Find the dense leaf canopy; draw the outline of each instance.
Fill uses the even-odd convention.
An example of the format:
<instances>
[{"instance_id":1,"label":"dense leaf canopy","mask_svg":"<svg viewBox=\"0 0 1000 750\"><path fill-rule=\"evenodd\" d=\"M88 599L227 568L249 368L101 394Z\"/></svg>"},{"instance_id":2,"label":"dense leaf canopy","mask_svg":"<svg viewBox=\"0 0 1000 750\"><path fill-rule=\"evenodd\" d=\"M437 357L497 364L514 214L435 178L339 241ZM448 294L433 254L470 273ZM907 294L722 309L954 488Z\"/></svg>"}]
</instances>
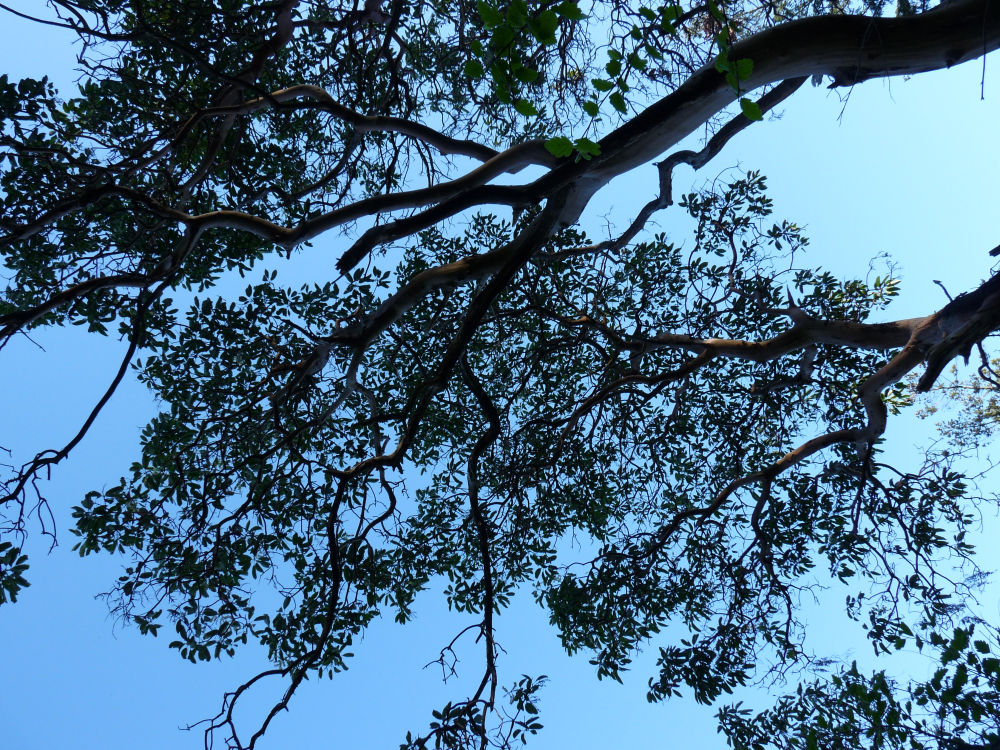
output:
<instances>
[{"instance_id":1,"label":"dense leaf canopy","mask_svg":"<svg viewBox=\"0 0 1000 750\"><path fill-rule=\"evenodd\" d=\"M801 688L756 717L737 705L719 709L720 726L734 748L970 748L1000 744L997 632L961 614L976 581L952 575L973 551L964 539L978 501L955 462L972 434L988 434L996 403L978 395L953 429L959 448L928 453L922 467L899 471L884 462L879 441L890 413L910 406L959 353L968 357L1000 323L996 276L927 317L873 324L899 290L893 275L844 280L802 264L806 239L796 224L775 217L760 173L735 174L675 200L695 229L686 243L644 229L650 216L675 204L670 175L678 163L699 167L811 77L834 87L945 68L1000 46L1000 3L960 0L938 6L845 1L563 2L255 0L50 0L59 21L82 39L80 91L61 97L47 81L0 79L0 251L9 281L0 298L0 346L37 327L75 325L129 342L117 376L73 442L4 469L1 488L0 603L14 602L29 573L22 542L47 504L35 481L76 446L131 367L162 406L141 435L141 457L111 489L88 494L74 510L79 551L120 553L127 566L109 599L116 614L145 632L171 631L172 648L191 661L216 659L251 641L264 644L273 667L234 689L207 727L205 741L254 748L306 677L340 672L359 636L376 617L408 621L419 593L442 580L449 607L476 615L483 660L479 688L434 711L430 726L401 739L405 747L509 747L537 732L538 674L503 687L493 618L520 592L545 606L566 650L590 653L598 676L619 679L639 647L660 648L649 701L685 695L706 704L773 674L799 674ZM879 652L916 642L942 663L931 681L907 686L849 667L828 678L801 676L812 667L798 610L804 593L826 576L850 583L847 611ZM591 197L610 180L658 158L660 189L622 235L593 243L578 226ZM337 274L291 289L274 269L320 236L338 237ZM249 728L233 720L234 705L262 680L285 681L285 697ZM668 151L703 125L713 134L701 151ZM243 294L220 295L212 288L238 273Z\"/></svg>"}]
</instances>

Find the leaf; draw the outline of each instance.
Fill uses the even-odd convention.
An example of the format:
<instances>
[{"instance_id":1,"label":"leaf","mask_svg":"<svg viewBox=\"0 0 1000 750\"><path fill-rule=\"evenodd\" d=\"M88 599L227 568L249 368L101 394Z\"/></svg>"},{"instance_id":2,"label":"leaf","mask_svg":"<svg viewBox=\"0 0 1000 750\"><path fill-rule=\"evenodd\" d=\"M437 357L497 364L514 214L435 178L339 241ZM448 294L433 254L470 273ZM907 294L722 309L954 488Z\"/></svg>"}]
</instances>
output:
<instances>
[{"instance_id":1,"label":"leaf","mask_svg":"<svg viewBox=\"0 0 1000 750\"><path fill-rule=\"evenodd\" d=\"M592 156L600 155L600 145L586 138L580 138L576 140L574 144L577 151L584 159L588 159Z\"/></svg>"},{"instance_id":2,"label":"leaf","mask_svg":"<svg viewBox=\"0 0 1000 750\"><path fill-rule=\"evenodd\" d=\"M647 65L647 61L640 56L638 52L633 52L628 56L628 60L632 67L638 70L644 70Z\"/></svg>"},{"instance_id":3,"label":"leaf","mask_svg":"<svg viewBox=\"0 0 1000 750\"><path fill-rule=\"evenodd\" d=\"M537 18L538 21L545 30L553 35L559 24L559 16L552 10L545 10Z\"/></svg>"},{"instance_id":4,"label":"leaf","mask_svg":"<svg viewBox=\"0 0 1000 750\"><path fill-rule=\"evenodd\" d=\"M529 19L528 23L531 33L538 42L547 45L552 45L556 43L555 31L558 27L559 19L555 12L551 10L546 10L534 19Z\"/></svg>"},{"instance_id":5,"label":"leaf","mask_svg":"<svg viewBox=\"0 0 1000 750\"><path fill-rule=\"evenodd\" d=\"M514 105L515 110L526 117L538 116L538 111L534 105L530 101L523 99L519 99Z\"/></svg>"},{"instance_id":6,"label":"leaf","mask_svg":"<svg viewBox=\"0 0 1000 750\"><path fill-rule=\"evenodd\" d=\"M613 107L621 113L627 113L627 105L623 96L620 92L616 91L610 95L609 100Z\"/></svg>"},{"instance_id":7,"label":"leaf","mask_svg":"<svg viewBox=\"0 0 1000 750\"><path fill-rule=\"evenodd\" d=\"M527 23L528 15L527 5L525 0L512 0L507 10L506 17L507 22L512 28L517 29L522 28Z\"/></svg>"},{"instance_id":8,"label":"leaf","mask_svg":"<svg viewBox=\"0 0 1000 750\"><path fill-rule=\"evenodd\" d=\"M741 98L740 103L743 114L749 119L753 121L763 121L763 116L761 110L757 103L747 98Z\"/></svg>"},{"instance_id":9,"label":"leaf","mask_svg":"<svg viewBox=\"0 0 1000 750\"><path fill-rule=\"evenodd\" d=\"M477 60L470 60L465 63L464 72L467 77L474 79L479 79L484 76L485 72L481 63Z\"/></svg>"},{"instance_id":10,"label":"leaf","mask_svg":"<svg viewBox=\"0 0 1000 750\"><path fill-rule=\"evenodd\" d=\"M581 11L577 3L570 0L566 0L553 9L558 15L569 20L576 21L582 20L589 17Z\"/></svg>"},{"instance_id":11,"label":"leaf","mask_svg":"<svg viewBox=\"0 0 1000 750\"><path fill-rule=\"evenodd\" d=\"M513 29L505 25L496 28L492 36L491 42L494 49L498 54L503 54L514 40L515 35Z\"/></svg>"},{"instance_id":12,"label":"leaf","mask_svg":"<svg viewBox=\"0 0 1000 750\"><path fill-rule=\"evenodd\" d=\"M746 58L736 62L736 74L740 81L746 81L751 76L753 68L753 60Z\"/></svg>"},{"instance_id":13,"label":"leaf","mask_svg":"<svg viewBox=\"0 0 1000 750\"><path fill-rule=\"evenodd\" d=\"M545 149L557 157L569 157L573 152L573 144L570 139L564 136L559 136L550 139L545 142Z\"/></svg>"},{"instance_id":14,"label":"leaf","mask_svg":"<svg viewBox=\"0 0 1000 750\"><path fill-rule=\"evenodd\" d=\"M518 67L514 72L514 77L525 83L533 83L538 77L538 71L525 67Z\"/></svg>"},{"instance_id":15,"label":"leaf","mask_svg":"<svg viewBox=\"0 0 1000 750\"><path fill-rule=\"evenodd\" d=\"M478 0L477 8L483 21L484 26L487 30L491 30L503 24L503 17L498 10L482 0Z\"/></svg>"},{"instance_id":16,"label":"leaf","mask_svg":"<svg viewBox=\"0 0 1000 750\"><path fill-rule=\"evenodd\" d=\"M596 117L599 113L599 105L594 100L589 100L583 104L583 108L586 113L592 117Z\"/></svg>"},{"instance_id":17,"label":"leaf","mask_svg":"<svg viewBox=\"0 0 1000 750\"><path fill-rule=\"evenodd\" d=\"M612 60L606 64L605 68L609 76L614 77L619 75L621 71L622 66L620 60Z\"/></svg>"},{"instance_id":18,"label":"leaf","mask_svg":"<svg viewBox=\"0 0 1000 750\"><path fill-rule=\"evenodd\" d=\"M610 91L615 88L614 84L612 82L602 79L592 79L592 84L596 90L603 92Z\"/></svg>"},{"instance_id":19,"label":"leaf","mask_svg":"<svg viewBox=\"0 0 1000 750\"><path fill-rule=\"evenodd\" d=\"M727 52L723 49L717 57L714 65L717 71L721 73L725 73L730 70L730 65Z\"/></svg>"}]
</instances>

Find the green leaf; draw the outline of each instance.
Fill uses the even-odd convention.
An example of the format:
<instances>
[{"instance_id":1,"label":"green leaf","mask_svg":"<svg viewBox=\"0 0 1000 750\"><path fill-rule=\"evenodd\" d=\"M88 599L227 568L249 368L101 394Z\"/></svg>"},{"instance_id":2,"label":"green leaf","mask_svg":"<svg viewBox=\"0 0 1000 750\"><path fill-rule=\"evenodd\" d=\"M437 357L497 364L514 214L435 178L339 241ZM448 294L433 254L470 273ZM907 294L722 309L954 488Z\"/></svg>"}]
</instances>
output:
<instances>
[{"instance_id":1,"label":"green leaf","mask_svg":"<svg viewBox=\"0 0 1000 750\"><path fill-rule=\"evenodd\" d=\"M553 34L558 27L559 19L556 13L552 10L545 10L537 18L538 22L546 32Z\"/></svg>"},{"instance_id":2,"label":"green leaf","mask_svg":"<svg viewBox=\"0 0 1000 750\"><path fill-rule=\"evenodd\" d=\"M514 77L525 83L533 83L538 77L538 71L525 67L518 67L514 72Z\"/></svg>"},{"instance_id":3,"label":"green leaf","mask_svg":"<svg viewBox=\"0 0 1000 750\"><path fill-rule=\"evenodd\" d=\"M614 77L619 75L621 71L622 65L619 60L613 60L606 64L605 68L609 76Z\"/></svg>"},{"instance_id":4,"label":"green leaf","mask_svg":"<svg viewBox=\"0 0 1000 750\"><path fill-rule=\"evenodd\" d=\"M562 17L574 21L582 20L589 17L581 11L577 3L570 0L566 0L554 8L555 12Z\"/></svg>"},{"instance_id":5,"label":"green leaf","mask_svg":"<svg viewBox=\"0 0 1000 750\"><path fill-rule=\"evenodd\" d=\"M639 8L639 13L645 18L650 21L657 21L657 14L652 9L643 6Z\"/></svg>"},{"instance_id":6,"label":"green leaf","mask_svg":"<svg viewBox=\"0 0 1000 750\"><path fill-rule=\"evenodd\" d=\"M638 70L644 70L647 65L647 61L640 56L638 52L634 52L628 55L628 60L632 67Z\"/></svg>"},{"instance_id":7,"label":"green leaf","mask_svg":"<svg viewBox=\"0 0 1000 750\"><path fill-rule=\"evenodd\" d=\"M503 17L498 10L482 0L478 0L477 8L482 19L484 26L487 30L491 30L503 24Z\"/></svg>"},{"instance_id":8,"label":"green leaf","mask_svg":"<svg viewBox=\"0 0 1000 750\"><path fill-rule=\"evenodd\" d=\"M515 110L526 117L538 116L538 111L534 105L530 101L523 99L519 99L514 105Z\"/></svg>"},{"instance_id":9,"label":"green leaf","mask_svg":"<svg viewBox=\"0 0 1000 750\"><path fill-rule=\"evenodd\" d=\"M736 62L736 73L740 81L746 81L751 76L753 68L753 60L746 58Z\"/></svg>"},{"instance_id":10,"label":"green leaf","mask_svg":"<svg viewBox=\"0 0 1000 750\"><path fill-rule=\"evenodd\" d=\"M557 157L569 157L573 152L573 144L570 139L564 136L559 136L550 139L545 142L545 149Z\"/></svg>"},{"instance_id":11,"label":"green leaf","mask_svg":"<svg viewBox=\"0 0 1000 750\"><path fill-rule=\"evenodd\" d=\"M578 138L574 144L579 156L588 161L592 156L596 156L600 154L600 145L586 138Z\"/></svg>"},{"instance_id":12,"label":"green leaf","mask_svg":"<svg viewBox=\"0 0 1000 750\"><path fill-rule=\"evenodd\" d=\"M627 113L627 105L624 98L620 92L616 91L610 95L609 100L613 107L621 113Z\"/></svg>"},{"instance_id":13,"label":"green leaf","mask_svg":"<svg viewBox=\"0 0 1000 750\"><path fill-rule=\"evenodd\" d=\"M512 43L515 36L514 31L508 26L504 25L496 28L491 39L492 45L497 54L503 54Z\"/></svg>"},{"instance_id":14,"label":"green leaf","mask_svg":"<svg viewBox=\"0 0 1000 750\"><path fill-rule=\"evenodd\" d=\"M464 72L467 77L474 79L479 79L484 76L485 72L481 63L477 60L468 60L464 67Z\"/></svg>"},{"instance_id":15,"label":"green leaf","mask_svg":"<svg viewBox=\"0 0 1000 750\"><path fill-rule=\"evenodd\" d=\"M529 29L536 40L545 45L552 45L556 43L555 31L558 27L559 19L555 12L551 10L546 10L536 18L528 20Z\"/></svg>"},{"instance_id":16,"label":"green leaf","mask_svg":"<svg viewBox=\"0 0 1000 750\"><path fill-rule=\"evenodd\" d=\"M614 84L612 82L602 79L592 79L592 84L596 90L603 92L610 91L615 88Z\"/></svg>"},{"instance_id":17,"label":"green leaf","mask_svg":"<svg viewBox=\"0 0 1000 750\"><path fill-rule=\"evenodd\" d=\"M517 29L522 28L527 23L528 15L528 10L525 0L512 0L507 10L506 17L507 22L512 28Z\"/></svg>"},{"instance_id":18,"label":"green leaf","mask_svg":"<svg viewBox=\"0 0 1000 750\"><path fill-rule=\"evenodd\" d=\"M589 100L583 104L583 108L586 113L592 117L596 117L599 113L599 105L594 100Z\"/></svg>"},{"instance_id":19,"label":"green leaf","mask_svg":"<svg viewBox=\"0 0 1000 750\"><path fill-rule=\"evenodd\" d=\"M730 70L730 63L728 59L728 55L726 51L722 50L717 57L714 65L717 71L724 74Z\"/></svg>"},{"instance_id":20,"label":"green leaf","mask_svg":"<svg viewBox=\"0 0 1000 750\"><path fill-rule=\"evenodd\" d=\"M749 119L753 121L763 121L763 116L761 110L757 103L747 98L741 98L740 103L743 114Z\"/></svg>"},{"instance_id":21,"label":"green leaf","mask_svg":"<svg viewBox=\"0 0 1000 750\"><path fill-rule=\"evenodd\" d=\"M727 82L733 90L739 92L739 82L735 75L731 72L727 72L725 77Z\"/></svg>"}]
</instances>

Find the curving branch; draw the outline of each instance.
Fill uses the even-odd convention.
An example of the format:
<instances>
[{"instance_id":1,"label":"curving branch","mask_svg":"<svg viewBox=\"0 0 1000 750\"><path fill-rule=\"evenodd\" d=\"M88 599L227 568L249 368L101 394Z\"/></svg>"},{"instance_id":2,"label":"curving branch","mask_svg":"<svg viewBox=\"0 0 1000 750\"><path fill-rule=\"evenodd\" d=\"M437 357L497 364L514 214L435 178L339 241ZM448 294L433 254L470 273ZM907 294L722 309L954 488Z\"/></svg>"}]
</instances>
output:
<instances>
[{"instance_id":1,"label":"curving branch","mask_svg":"<svg viewBox=\"0 0 1000 750\"><path fill-rule=\"evenodd\" d=\"M476 705L489 683L490 691L487 707L492 708L495 703L498 680L496 666L496 646L494 640L494 617L495 599L492 556L490 547L491 535L490 529L479 494L479 462L484 454L501 434L502 427L499 413L463 354L460 362L463 379L490 423L487 431L480 436L474 446L468 462L467 481L471 516L477 532L483 571L483 616L482 633L485 645L486 670L479 687L469 702Z\"/></svg>"},{"instance_id":2,"label":"curving branch","mask_svg":"<svg viewBox=\"0 0 1000 750\"><path fill-rule=\"evenodd\" d=\"M44 302L34 307L0 316L0 342L10 337L22 328L64 305L103 289L114 288L132 288L145 289L159 279L153 276L133 273L99 277L82 282L52 296Z\"/></svg>"},{"instance_id":3,"label":"curving branch","mask_svg":"<svg viewBox=\"0 0 1000 750\"><path fill-rule=\"evenodd\" d=\"M266 98L262 97L239 104L213 107L199 111L186 122L172 139L172 146L178 147L200 122L210 118L241 116L272 108L278 111L318 111L325 112L350 125L359 133L376 132L395 132L421 141L434 148L444 155L463 155L486 163L503 154L507 167L501 171L516 173L529 163L552 167L559 161L544 148L544 141L536 139L523 142L501 152L471 140L452 138L424 124L398 117L371 115L365 115L336 102L328 92L317 86L303 84L270 93Z\"/></svg>"},{"instance_id":4,"label":"curving branch","mask_svg":"<svg viewBox=\"0 0 1000 750\"><path fill-rule=\"evenodd\" d=\"M588 246L537 255L539 261L559 260L596 252L619 250L629 244L645 226L653 214L672 205L672 171L678 164L685 163L698 170L717 155L732 138L754 122L740 113L722 127L709 141L704 148L697 152L686 150L672 154L665 160L656 164L659 174L659 195L644 206L626 230L618 237ZM805 81L805 76L787 80L770 90L756 102L762 114L766 114L798 90Z\"/></svg>"}]
</instances>

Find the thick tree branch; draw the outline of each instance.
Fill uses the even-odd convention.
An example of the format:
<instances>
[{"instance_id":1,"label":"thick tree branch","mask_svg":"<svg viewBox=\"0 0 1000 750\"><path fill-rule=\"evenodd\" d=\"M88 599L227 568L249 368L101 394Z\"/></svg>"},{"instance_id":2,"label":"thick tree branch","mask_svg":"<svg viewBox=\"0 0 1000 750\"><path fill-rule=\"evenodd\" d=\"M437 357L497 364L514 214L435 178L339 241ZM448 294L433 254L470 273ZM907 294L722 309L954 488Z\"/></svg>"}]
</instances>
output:
<instances>
[{"instance_id":1,"label":"thick tree branch","mask_svg":"<svg viewBox=\"0 0 1000 750\"><path fill-rule=\"evenodd\" d=\"M844 15L816 16L784 23L737 42L729 52L730 59L752 59L753 73L744 84L747 91L779 81L813 75L829 75L838 86L853 85L874 77L916 74L949 67L978 58L1000 46L1000 6L987 0L958 0L925 13L894 18ZM656 158L737 99L725 76L711 64L703 67L676 90L600 140L601 154L589 161L563 163L527 187L538 195L573 184L577 185L560 220L562 225L574 224L592 195L612 179Z\"/></svg>"}]
</instances>

